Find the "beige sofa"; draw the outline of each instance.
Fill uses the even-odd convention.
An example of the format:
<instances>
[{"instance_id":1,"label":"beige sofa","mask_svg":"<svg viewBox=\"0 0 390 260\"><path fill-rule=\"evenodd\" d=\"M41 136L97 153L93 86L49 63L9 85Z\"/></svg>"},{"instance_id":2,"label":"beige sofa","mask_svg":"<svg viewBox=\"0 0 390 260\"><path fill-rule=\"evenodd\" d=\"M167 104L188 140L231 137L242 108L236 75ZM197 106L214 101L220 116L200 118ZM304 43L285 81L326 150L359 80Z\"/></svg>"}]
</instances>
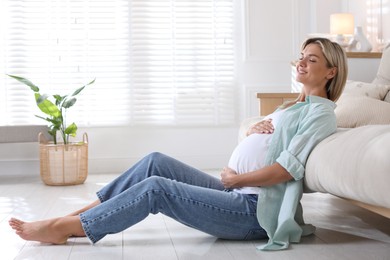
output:
<instances>
[{"instance_id":1,"label":"beige sofa","mask_svg":"<svg viewBox=\"0 0 390 260\"><path fill-rule=\"evenodd\" d=\"M325 139L314 148L307 161L304 181L306 192L319 192L328 193L349 200L358 205L390 218L390 83L390 46L383 53L376 79L371 83L348 81L344 92L339 100L335 111L339 128L336 133ZM262 118L246 119L241 126L239 138L243 138L248 127Z\"/></svg>"}]
</instances>

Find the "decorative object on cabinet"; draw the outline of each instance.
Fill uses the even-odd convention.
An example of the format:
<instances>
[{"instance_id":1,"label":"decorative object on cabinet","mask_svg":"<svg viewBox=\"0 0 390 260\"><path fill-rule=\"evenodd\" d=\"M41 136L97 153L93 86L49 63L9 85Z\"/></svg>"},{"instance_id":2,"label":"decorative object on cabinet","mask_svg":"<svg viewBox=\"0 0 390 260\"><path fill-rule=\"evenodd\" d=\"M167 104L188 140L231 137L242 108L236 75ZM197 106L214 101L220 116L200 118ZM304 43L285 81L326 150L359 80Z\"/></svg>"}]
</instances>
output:
<instances>
[{"instance_id":1,"label":"decorative object on cabinet","mask_svg":"<svg viewBox=\"0 0 390 260\"><path fill-rule=\"evenodd\" d=\"M372 45L364 34L363 29L360 25L355 28L355 32L352 38L349 43L348 50L352 52L370 52L372 49Z\"/></svg>"}]
</instances>

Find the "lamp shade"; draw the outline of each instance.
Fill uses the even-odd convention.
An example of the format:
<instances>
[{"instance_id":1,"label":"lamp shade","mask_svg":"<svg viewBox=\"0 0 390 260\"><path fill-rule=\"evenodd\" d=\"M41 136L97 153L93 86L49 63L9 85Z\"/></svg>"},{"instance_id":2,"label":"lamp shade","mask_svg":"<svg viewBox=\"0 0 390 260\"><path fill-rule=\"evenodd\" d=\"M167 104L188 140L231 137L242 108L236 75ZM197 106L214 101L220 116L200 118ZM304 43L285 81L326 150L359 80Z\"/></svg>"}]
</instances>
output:
<instances>
[{"instance_id":1,"label":"lamp shade","mask_svg":"<svg viewBox=\"0 0 390 260\"><path fill-rule=\"evenodd\" d=\"M336 13L330 15L330 33L332 34L343 35L348 34L352 35L354 31L354 18L352 14L348 13Z\"/></svg>"}]
</instances>

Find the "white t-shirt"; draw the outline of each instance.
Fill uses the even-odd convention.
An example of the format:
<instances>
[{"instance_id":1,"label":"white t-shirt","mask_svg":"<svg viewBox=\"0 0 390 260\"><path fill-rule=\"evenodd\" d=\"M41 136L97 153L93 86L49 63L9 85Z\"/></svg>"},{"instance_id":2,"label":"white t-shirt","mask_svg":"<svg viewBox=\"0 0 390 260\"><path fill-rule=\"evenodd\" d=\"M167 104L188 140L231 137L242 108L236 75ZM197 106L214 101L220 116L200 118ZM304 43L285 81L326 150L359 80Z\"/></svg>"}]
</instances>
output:
<instances>
[{"instance_id":1,"label":"white t-shirt","mask_svg":"<svg viewBox=\"0 0 390 260\"><path fill-rule=\"evenodd\" d=\"M264 163L268 150L273 134L251 134L240 142L234 150L229 160L228 167L234 169L238 174L242 174L257 170L264 167ZM264 118L264 120L271 119L275 130L280 118L284 111L285 110L280 110L273 113ZM243 187L241 188L234 189L235 192L247 194L258 194L260 189L259 187Z\"/></svg>"}]
</instances>

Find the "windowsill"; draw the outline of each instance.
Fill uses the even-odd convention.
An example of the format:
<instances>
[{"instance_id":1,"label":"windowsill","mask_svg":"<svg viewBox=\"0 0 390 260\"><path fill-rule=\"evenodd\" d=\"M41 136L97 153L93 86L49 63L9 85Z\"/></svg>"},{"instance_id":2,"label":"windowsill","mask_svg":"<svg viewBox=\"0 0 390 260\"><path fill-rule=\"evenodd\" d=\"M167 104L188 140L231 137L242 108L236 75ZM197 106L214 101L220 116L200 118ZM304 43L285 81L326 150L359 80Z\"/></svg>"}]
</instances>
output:
<instances>
[{"instance_id":1,"label":"windowsill","mask_svg":"<svg viewBox=\"0 0 390 260\"><path fill-rule=\"evenodd\" d=\"M0 143L15 143L34 142L38 142L38 134L41 132L45 133L45 138L47 134L48 128L46 125L21 125L19 126L0 126ZM49 137L47 137L48 139L52 139Z\"/></svg>"}]
</instances>

